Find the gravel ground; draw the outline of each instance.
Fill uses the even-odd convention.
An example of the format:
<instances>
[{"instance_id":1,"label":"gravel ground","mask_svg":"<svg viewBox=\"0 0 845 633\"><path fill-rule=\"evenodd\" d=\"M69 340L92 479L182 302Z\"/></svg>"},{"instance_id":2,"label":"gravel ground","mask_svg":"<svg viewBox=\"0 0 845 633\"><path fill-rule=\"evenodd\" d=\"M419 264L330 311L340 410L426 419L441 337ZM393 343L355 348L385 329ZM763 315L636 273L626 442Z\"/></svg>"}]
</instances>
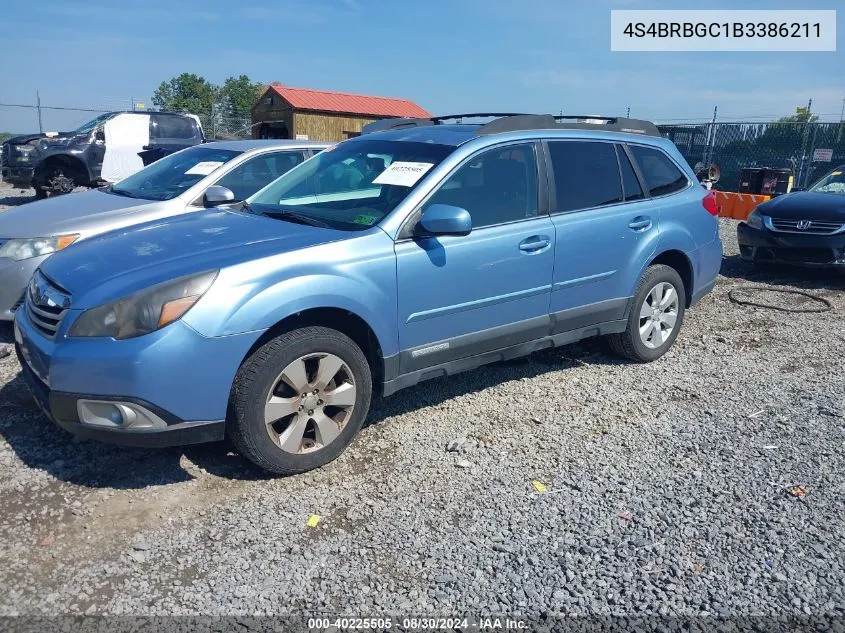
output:
<instances>
[{"instance_id":1,"label":"gravel ground","mask_svg":"<svg viewBox=\"0 0 845 633\"><path fill-rule=\"evenodd\" d=\"M841 614L845 609L845 457L844 278L776 269L755 271L736 259L735 223L724 220L725 257L719 285L688 316L674 349L654 365L619 363L595 340L415 387L377 404L370 423L342 457L319 471L288 478L267 478L221 444L159 451L119 448L73 439L40 416L27 395L15 358L0 360L0 497L0 615L82 613L115 614L273 614L322 610L349 615L562 612L569 614L678 615ZM793 314L736 305L728 301L728 290L753 283L809 289L832 301L835 310L820 314ZM307 526L310 515L322 517L316 528Z\"/></svg>"}]
</instances>

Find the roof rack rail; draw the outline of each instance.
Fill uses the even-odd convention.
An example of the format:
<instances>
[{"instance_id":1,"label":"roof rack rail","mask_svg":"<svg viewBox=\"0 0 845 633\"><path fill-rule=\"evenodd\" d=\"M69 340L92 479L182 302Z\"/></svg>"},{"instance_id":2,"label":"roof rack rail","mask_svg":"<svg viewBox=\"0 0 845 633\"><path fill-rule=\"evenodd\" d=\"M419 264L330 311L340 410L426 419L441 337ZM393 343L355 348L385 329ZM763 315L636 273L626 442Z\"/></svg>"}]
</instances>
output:
<instances>
[{"instance_id":1,"label":"roof rack rail","mask_svg":"<svg viewBox=\"0 0 845 633\"><path fill-rule=\"evenodd\" d=\"M469 118L495 118L477 129L476 135L486 135L517 131L548 129L566 129L605 130L661 137L661 133L655 125L648 121L627 118L587 115L566 115L503 113L466 113L428 118L395 118L376 121L363 126L362 134L406 128L440 125L445 121Z\"/></svg>"},{"instance_id":2,"label":"roof rack rail","mask_svg":"<svg viewBox=\"0 0 845 633\"><path fill-rule=\"evenodd\" d=\"M497 119L483 126L477 131L477 135L485 135L516 131L536 129L578 129L595 130L599 129L652 136L661 136L657 126L647 121L618 117L575 115L516 115Z\"/></svg>"}]
</instances>

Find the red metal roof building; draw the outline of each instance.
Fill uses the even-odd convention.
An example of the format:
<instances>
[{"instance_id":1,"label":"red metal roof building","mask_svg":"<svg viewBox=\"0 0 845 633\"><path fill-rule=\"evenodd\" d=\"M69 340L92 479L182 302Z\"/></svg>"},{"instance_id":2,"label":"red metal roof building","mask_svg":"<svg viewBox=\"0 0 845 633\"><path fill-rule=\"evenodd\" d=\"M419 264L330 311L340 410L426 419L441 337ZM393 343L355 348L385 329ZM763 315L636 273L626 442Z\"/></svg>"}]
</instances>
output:
<instances>
[{"instance_id":1,"label":"red metal roof building","mask_svg":"<svg viewBox=\"0 0 845 633\"><path fill-rule=\"evenodd\" d=\"M257 138L306 138L310 140L337 141L360 134L362 126L370 122L387 118L410 117L428 118L432 115L420 106L406 99L370 96L290 87L279 84L270 84L252 109L253 136Z\"/></svg>"}]
</instances>

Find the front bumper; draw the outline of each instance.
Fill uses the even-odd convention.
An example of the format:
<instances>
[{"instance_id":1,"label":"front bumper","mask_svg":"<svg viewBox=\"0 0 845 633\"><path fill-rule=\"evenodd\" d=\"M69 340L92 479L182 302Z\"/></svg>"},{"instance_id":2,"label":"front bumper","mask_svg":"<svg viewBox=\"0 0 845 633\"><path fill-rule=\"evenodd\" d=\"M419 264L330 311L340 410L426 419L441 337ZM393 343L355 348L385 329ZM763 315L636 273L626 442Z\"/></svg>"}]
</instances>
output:
<instances>
[{"instance_id":1,"label":"front bumper","mask_svg":"<svg viewBox=\"0 0 845 633\"><path fill-rule=\"evenodd\" d=\"M0 258L0 321L10 321L14 319L14 313L23 301L24 292L37 267L50 255L46 255L17 261L6 258Z\"/></svg>"},{"instance_id":2,"label":"front bumper","mask_svg":"<svg viewBox=\"0 0 845 633\"><path fill-rule=\"evenodd\" d=\"M238 367L261 332L206 339L180 321L145 336L123 341L106 338L64 338L65 323L54 340L46 338L31 324L25 310L20 310L15 316L15 342L25 379L42 411L58 425L79 436L113 443L153 447L180 445L219 440L224 437L226 411L232 383ZM122 408L132 408L149 412L160 422L160 427L92 424L83 404L91 401L120 404Z\"/></svg>"},{"instance_id":3,"label":"front bumper","mask_svg":"<svg viewBox=\"0 0 845 633\"><path fill-rule=\"evenodd\" d=\"M845 234L829 235L787 233L753 228L744 222L740 222L737 228L737 236L741 258L748 261L786 264L809 267L832 268L845 268Z\"/></svg>"},{"instance_id":4,"label":"front bumper","mask_svg":"<svg viewBox=\"0 0 845 633\"><path fill-rule=\"evenodd\" d=\"M30 187L34 172L34 167L23 167L4 164L2 168L2 180L17 187L26 188Z\"/></svg>"}]
</instances>

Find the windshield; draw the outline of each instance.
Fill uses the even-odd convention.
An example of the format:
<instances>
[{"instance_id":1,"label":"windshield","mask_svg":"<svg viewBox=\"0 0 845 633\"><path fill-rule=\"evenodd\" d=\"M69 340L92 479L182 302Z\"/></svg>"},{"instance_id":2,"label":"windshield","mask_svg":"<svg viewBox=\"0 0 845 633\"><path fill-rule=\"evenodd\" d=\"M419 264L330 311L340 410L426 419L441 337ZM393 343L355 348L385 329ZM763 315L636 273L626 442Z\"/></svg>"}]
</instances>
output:
<instances>
[{"instance_id":1,"label":"windshield","mask_svg":"<svg viewBox=\"0 0 845 633\"><path fill-rule=\"evenodd\" d=\"M239 155L239 151L216 149L200 146L195 146L164 157L107 189L111 193L129 197L160 201L173 199L235 157Z\"/></svg>"},{"instance_id":2,"label":"windshield","mask_svg":"<svg viewBox=\"0 0 845 633\"><path fill-rule=\"evenodd\" d=\"M281 177L256 194L248 203L252 211L269 215L291 212L342 230L362 230L378 223L406 198L423 176L453 151L454 147L430 143L374 140L370 141L357 140L342 143L321 153Z\"/></svg>"},{"instance_id":3,"label":"windshield","mask_svg":"<svg viewBox=\"0 0 845 633\"><path fill-rule=\"evenodd\" d=\"M845 164L830 173L811 187L808 191L816 192L833 193L845 195Z\"/></svg>"},{"instance_id":4,"label":"windshield","mask_svg":"<svg viewBox=\"0 0 845 633\"><path fill-rule=\"evenodd\" d=\"M98 127L107 120L115 116L115 113L106 113L95 118L87 122L74 130L74 132L81 133L86 133L92 131Z\"/></svg>"}]
</instances>

